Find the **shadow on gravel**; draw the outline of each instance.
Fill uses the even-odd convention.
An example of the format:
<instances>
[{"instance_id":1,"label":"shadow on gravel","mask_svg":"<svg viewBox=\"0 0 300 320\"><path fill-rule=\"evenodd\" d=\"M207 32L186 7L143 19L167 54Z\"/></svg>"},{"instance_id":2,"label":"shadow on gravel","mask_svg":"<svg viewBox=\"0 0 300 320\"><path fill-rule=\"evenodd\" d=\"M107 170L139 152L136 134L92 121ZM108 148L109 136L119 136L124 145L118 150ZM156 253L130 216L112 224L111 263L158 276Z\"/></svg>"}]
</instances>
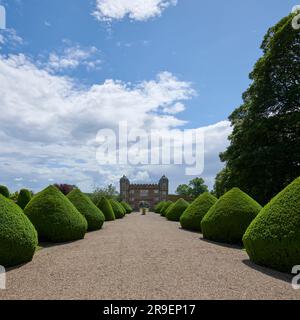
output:
<instances>
[{"instance_id":1,"label":"shadow on gravel","mask_svg":"<svg viewBox=\"0 0 300 320\"><path fill-rule=\"evenodd\" d=\"M269 268L257 265L249 260L243 260L242 262L247 266L266 275L279 280L289 283L291 283L293 276L293 275L273 270Z\"/></svg>"},{"instance_id":2,"label":"shadow on gravel","mask_svg":"<svg viewBox=\"0 0 300 320\"><path fill-rule=\"evenodd\" d=\"M239 250L243 250L243 246L241 245L228 244L226 243L218 242L206 239L202 237L200 237L201 240L208 243L223 247L233 249Z\"/></svg>"},{"instance_id":3,"label":"shadow on gravel","mask_svg":"<svg viewBox=\"0 0 300 320\"><path fill-rule=\"evenodd\" d=\"M202 232L198 231L184 229L181 227L178 228L178 229L184 232L196 234L198 234L200 237L201 233Z\"/></svg>"}]
</instances>

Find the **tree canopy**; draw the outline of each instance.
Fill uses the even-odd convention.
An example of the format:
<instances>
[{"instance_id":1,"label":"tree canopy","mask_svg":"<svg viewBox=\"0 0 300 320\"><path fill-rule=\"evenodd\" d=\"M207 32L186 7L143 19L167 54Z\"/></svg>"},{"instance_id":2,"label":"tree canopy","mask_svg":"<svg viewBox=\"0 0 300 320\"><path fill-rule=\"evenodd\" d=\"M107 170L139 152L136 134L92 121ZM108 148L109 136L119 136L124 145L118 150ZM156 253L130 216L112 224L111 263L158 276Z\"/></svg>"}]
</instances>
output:
<instances>
[{"instance_id":1,"label":"tree canopy","mask_svg":"<svg viewBox=\"0 0 300 320\"><path fill-rule=\"evenodd\" d=\"M208 188L203 178L199 177L198 177L191 180L188 185L186 184L179 185L176 190L176 193L181 196L184 196L194 198L198 197L201 194L208 192Z\"/></svg>"},{"instance_id":2,"label":"tree canopy","mask_svg":"<svg viewBox=\"0 0 300 320\"><path fill-rule=\"evenodd\" d=\"M229 138L231 144L226 151L220 155L221 160L226 164L224 169L216 176L215 195L220 196L233 187L239 187L262 204L266 203L281 190L297 177L300 176L300 70L300 32L292 27L292 21L296 14L290 14L273 27L269 29L262 43L263 56L258 60L250 76L252 82L249 88L243 95L243 104L232 113L229 118L234 130Z\"/></svg>"}]
</instances>

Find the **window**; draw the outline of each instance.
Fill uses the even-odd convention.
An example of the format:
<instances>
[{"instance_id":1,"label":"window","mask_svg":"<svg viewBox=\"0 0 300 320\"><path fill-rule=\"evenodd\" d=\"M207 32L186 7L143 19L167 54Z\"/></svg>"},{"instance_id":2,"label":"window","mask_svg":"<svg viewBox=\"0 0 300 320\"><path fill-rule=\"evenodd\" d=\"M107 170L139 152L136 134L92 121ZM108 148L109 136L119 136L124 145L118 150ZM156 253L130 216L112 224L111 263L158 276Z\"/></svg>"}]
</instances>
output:
<instances>
[{"instance_id":1,"label":"window","mask_svg":"<svg viewBox=\"0 0 300 320\"><path fill-rule=\"evenodd\" d=\"M140 190L140 196L143 197L147 197L149 195L149 191L147 190Z\"/></svg>"},{"instance_id":2,"label":"window","mask_svg":"<svg viewBox=\"0 0 300 320\"><path fill-rule=\"evenodd\" d=\"M154 194L158 194L159 191L158 190L154 190Z\"/></svg>"}]
</instances>

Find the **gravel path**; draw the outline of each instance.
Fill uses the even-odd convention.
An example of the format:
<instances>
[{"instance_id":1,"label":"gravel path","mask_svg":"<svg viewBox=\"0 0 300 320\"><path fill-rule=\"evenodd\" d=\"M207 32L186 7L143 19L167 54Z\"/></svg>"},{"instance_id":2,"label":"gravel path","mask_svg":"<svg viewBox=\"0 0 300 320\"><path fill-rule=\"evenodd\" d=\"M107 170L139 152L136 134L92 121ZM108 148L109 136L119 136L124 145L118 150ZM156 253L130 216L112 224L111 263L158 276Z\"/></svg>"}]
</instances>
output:
<instances>
[{"instance_id":1,"label":"gravel path","mask_svg":"<svg viewBox=\"0 0 300 320\"><path fill-rule=\"evenodd\" d=\"M106 223L103 230L87 234L84 240L65 244L45 247L36 254L32 262L18 268L9 270L7 274L7 290L0 292L0 299L186 299L300 299L300 291L293 290L290 283L291 278L287 275L256 266L250 263L246 253L239 248L224 246L202 240L199 234L181 230L178 223L167 221L158 215L151 213L145 216L134 213L121 220Z\"/></svg>"}]
</instances>

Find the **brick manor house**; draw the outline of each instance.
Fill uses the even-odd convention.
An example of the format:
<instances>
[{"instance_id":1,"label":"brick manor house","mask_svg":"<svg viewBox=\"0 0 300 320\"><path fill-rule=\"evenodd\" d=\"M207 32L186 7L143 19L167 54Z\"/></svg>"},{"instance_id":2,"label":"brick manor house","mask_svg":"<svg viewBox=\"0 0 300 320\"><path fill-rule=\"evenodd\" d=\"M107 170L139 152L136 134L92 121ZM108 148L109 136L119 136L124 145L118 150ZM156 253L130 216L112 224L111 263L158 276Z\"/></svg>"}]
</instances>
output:
<instances>
[{"instance_id":1,"label":"brick manor house","mask_svg":"<svg viewBox=\"0 0 300 320\"><path fill-rule=\"evenodd\" d=\"M134 210L138 210L142 202L147 202L149 206L152 210L155 205L161 201L167 201L168 197L169 187L169 181L165 175L160 179L158 184L131 184L128 178L124 175L120 180L120 193L123 201L125 201L132 206Z\"/></svg>"}]
</instances>

